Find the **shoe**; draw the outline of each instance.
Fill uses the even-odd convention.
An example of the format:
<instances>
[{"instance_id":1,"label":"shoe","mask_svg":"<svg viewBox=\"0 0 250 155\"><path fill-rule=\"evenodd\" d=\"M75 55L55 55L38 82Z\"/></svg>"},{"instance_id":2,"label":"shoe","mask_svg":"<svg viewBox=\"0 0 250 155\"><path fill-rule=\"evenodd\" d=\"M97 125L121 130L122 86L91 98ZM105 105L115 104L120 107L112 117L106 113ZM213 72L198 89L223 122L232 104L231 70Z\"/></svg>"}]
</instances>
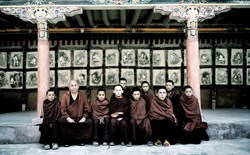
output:
<instances>
[{"instance_id":1,"label":"shoe","mask_svg":"<svg viewBox=\"0 0 250 155\"><path fill-rule=\"evenodd\" d=\"M123 142L120 143L122 144L120 145L125 146L125 143Z\"/></svg>"},{"instance_id":2,"label":"shoe","mask_svg":"<svg viewBox=\"0 0 250 155\"><path fill-rule=\"evenodd\" d=\"M168 140L165 140L163 144L164 147L166 147L170 146L170 144Z\"/></svg>"},{"instance_id":3,"label":"shoe","mask_svg":"<svg viewBox=\"0 0 250 155\"><path fill-rule=\"evenodd\" d=\"M110 142L109 144L110 146L114 146L115 145L114 142Z\"/></svg>"},{"instance_id":4,"label":"shoe","mask_svg":"<svg viewBox=\"0 0 250 155\"><path fill-rule=\"evenodd\" d=\"M132 147L132 143L130 142L129 142L125 145L128 147Z\"/></svg>"},{"instance_id":5,"label":"shoe","mask_svg":"<svg viewBox=\"0 0 250 155\"><path fill-rule=\"evenodd\" d=\"M94 146L98 146L100 144L96 141L94 141L93 144Z\"/></svg>"},{"instance_id":6,"label":"shoe","mask_svg":"<svg viewBox=\"0 0 250 155\"><path fill-rule=\"evenodd\" d=\"M81 146L84 146L86 144L83 143L81 143L77 145Z\"/></svg>"},{"instance_id":7,"label":"shoe","mask_svg":"<svg viewBox=\"0 0 250 155\"><path fill-rule=\"evenodd\" d=\"M148 141L147 146L153 146L153 142L152 141Z\"/></svg>"},{"instance_id":8,"label":"shoe","mask_svg":"<svg viewBox=\"0 0 250 155\"><path fill-rule=\"evenodd\" d=\"M69 145L67 144L65 144L64 147L69 147Z\"/></svg>"},{"instance_id":9,"label":"shoe","mask_svg":"<svg viewBox=\"0 0 250 155\"><path fill-rule=\"evenodd\" d=\"M59 148L57 143L53 143L52 146L52 150L57 150Z\"/></svg>"},{"instance_id":10,"label":"shoe","mask_svg":"<svg viewBox=\"0 0 250 155\"><path fill-rule=\"evenodd\" d=\"M44 150L48 150L51 149L50 145L48 144L43 147Z\"/></svg>"},{"instance_id":11,"label":"shoe","mask_svg":"<svg viewBox=\"0 0 250 155\"><path fill-rule=\"evenodd\" d=\"M157 140L155 143L156 146L162 146L162 144L160 140Z\"/></svg>"},{"instance_id":12,"label":"shoe","mask_svg":"<svg viewBox=\"0 0 250 155\"><path fill-rule=\"evenodd\" d=\"M109 144L107 142L102 142L104 143L101 145L106 146Z\"/></svg>"}]
</instances>

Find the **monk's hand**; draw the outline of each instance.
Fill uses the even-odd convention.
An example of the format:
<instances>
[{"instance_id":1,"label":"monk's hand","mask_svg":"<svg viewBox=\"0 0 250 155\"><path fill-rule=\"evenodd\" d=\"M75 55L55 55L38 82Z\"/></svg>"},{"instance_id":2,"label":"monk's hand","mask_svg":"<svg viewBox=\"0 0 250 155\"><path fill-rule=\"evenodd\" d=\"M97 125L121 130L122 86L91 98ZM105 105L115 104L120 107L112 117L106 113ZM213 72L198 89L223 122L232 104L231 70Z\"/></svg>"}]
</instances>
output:
<instances>
[{"instance_id":1,"label":"monk's hand","mask_svg":"<svg viewBox=\"0 0 250 155\"><path fill-rule=\"evenodd\" d=\"M67 118L66 120L70 123L75 123L75 122L72 118L68 117Z\"/></svg>"},{"instance_id":2,"label":"monk's hand","mask_svg":"<svg viewBox=\"0 0 250 155\"><path fill-rule=\"evenodd\" d=\"M85 116L84 118L83 116L82 119L78 122L85 122L86 120Z\"/></svg>"},{"instance_id":3,"label":"monk's hand","mask_svg":"<svg viewBox=\"0 0 250 155\"><path fill-rule=\"evenodd\" d=\"M176 119L175 115L173 115L175 125L176 124L178 124L177 117Z\"/></svg>"}]
</instances>

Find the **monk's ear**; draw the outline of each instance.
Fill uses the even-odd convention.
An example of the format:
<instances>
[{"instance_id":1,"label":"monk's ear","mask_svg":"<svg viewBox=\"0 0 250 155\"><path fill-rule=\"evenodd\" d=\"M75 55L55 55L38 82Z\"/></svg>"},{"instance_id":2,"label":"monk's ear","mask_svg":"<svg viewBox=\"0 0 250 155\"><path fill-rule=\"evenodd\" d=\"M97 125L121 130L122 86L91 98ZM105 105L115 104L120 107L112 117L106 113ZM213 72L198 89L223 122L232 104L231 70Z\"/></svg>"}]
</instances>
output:
<instances>
[{"instance_id":1,"label":"monk's ear","mask_svg":"<svg viewBox=\"0 0 250 155\"><path fill-rule=\"evenodd\" d=\"M124 92L123 88L121 92L124 93Z\"/></svg>"},{"instance_id":2,"label":"monk's ear","mask_svg":"<svg viewBox=\"0 0 250 155\"><path fill-rule=\"evenodd\" d=\"M113 93L115 93L115 90L113 90Z\"/></svg>"}]
</instances>

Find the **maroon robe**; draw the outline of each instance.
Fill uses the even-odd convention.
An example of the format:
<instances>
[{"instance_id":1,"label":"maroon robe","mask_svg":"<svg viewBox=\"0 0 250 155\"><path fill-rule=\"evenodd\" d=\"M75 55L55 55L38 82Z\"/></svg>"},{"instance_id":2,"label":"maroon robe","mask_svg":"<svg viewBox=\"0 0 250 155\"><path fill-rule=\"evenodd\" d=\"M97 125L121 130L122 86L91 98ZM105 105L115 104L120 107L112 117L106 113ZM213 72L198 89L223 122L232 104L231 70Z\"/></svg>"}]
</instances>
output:
<instances>
[{"instance_id":1,"label":"maroon robe","mask_svg":"<svg viewBox=\"0 0 250 155\"><path fill-rule=\"evenodd\" d=\"M104 101L100 101L97 99L95 99L92 105L92 109L93 109L92 113L93 119L98 119L103 117L105 118L109 118L109 102L106 98Z\"/></svg>"},{"instance_id":2,"label":"maroon robe","mask_svg":"<svg viewBox=\"0 0 250 155\"><path fill-rule=\"evenodd\" d=\"M147 134L147 136L152 134L152 131L150 121L148 117L148 113L146 111L146 103L144 99L142 98L141 98L138 100L137 101L132 99L131 101L130 110L130 115L131 119L134 119L135 120L137 124L140 129L145 129Z\"/></svg>"},{"instance_id":3,"label":"maroon robe","mask_svg":"<svg viewBox=\"0 0 250 155\"><path fill-rule=\"evenodd\" d=\"M146 107L147 113L150 109L150 106L151 102L154 97L154 95L153 91L149 90L148 91L147 93L143 92L143 90L140 92L142 92L142 96L141 96L146 102Z\"/></svg>"}]
</instances>

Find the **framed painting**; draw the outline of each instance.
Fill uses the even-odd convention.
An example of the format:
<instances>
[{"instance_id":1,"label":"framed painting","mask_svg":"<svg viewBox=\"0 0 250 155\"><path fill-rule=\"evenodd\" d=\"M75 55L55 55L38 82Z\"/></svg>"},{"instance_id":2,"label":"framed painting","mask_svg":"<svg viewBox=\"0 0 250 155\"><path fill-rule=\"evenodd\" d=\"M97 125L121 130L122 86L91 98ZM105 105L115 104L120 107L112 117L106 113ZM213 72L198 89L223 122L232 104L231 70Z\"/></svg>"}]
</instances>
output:
<instances>
[{"instance_id":1,"label":"framed painting","mask_svg":"<svg viewBox=\"0 0 250 155\"><path fill-rule=\"evenodd\" d=\"M54 68L55 66L55 51L50 51L50 57L49 55L50 59L50 68Z\"/></svg>"},{"instance_id":2,"label":"framed painting","mask_svg":"<svg viewBox=\"0 0 250 155\"><path fill-rule=\"evenodd\" d=\"M23 88L23 72L19 72L15 71L13 72L6 72L6 76L8 84L8 88L20 89Z\"/></svg>"},{"instance_id":3,"label":"framed painting","mask_svg":"<svg viewBox=\"0 0 250 155\"><path fill-rule=\"evenodd\" d=\"M50 87L55 87L55 71L54 70L50 70Z\"/></svg>"},{"instance_id":4,"label":"framed painting","mask_svg":"<svg viewBox=\"0 0 250 155\"><path fill-rule=\"evenodd\" d=\"M119 69L117 68L108 68L110 69L105 69L105 84L108 85L115 85L119 83Z\"/></svg>"},{"instance_id":5,"label":"framed painting","mask_svg":"<svg viewBox=\"0 0 250 155\"><path fill-rule=\"evenodd\" d=\"M239 85L243 84L243 72L242 68L231 68L231 84L234 85Z\"/></svg>"},{"instance_id":6,"label":"framed painting","mask_svg":"<svg viewBox=\"0 0 250 155\"><path fill-rule=\"evenodd\" d=\"M7 74L3 71L0 71L0 88L8 88L8 81L6 75Z\"/></svg>"},{"instance_id":7,"label":"framed painting","mask_svg":"<svg viewBox=\"0 0 250 155\"><path fill-rule=\"evenodd\" d=\"M73 78L78 82L80 86L87 86L87 70L85 69L80 69L78 70L74 70L73 73Z\"/></svg>"},{"instance_id":8,"label":"framed painting","mask_svg":"<svg viewBox=\"0 0 250 155\"><path fill-rule=\"evenodd\" d=\"M228 53L227 49L216 49L215 54L215 65L228 65Z\"/></svg>"},{"instance_id":9,"label":"framed painting","mask_svg":"<svg viewBox=\"0 0 250 155\"><path fill-rule=\"evenodd\" d=\"M103 50L100 50L96 49L94 50L90 50L90 67L99 67L103 66Z\"/></svg>"},{"instance_id":10,"label":"framed painting","mask_svg":"<svg viewBox=\"0 0 250 155\"><path fill-rule=\"evenodd\" d=\"M38 76L37 71L29 71L27 72L26 73L26 87L27 89L32 88L37 88L38 84L37 82L38 80Z\"/></svg>"},{"instance_id":11,"label":"framed painting","mask_svg":"<svg viewBox=\"0 0 250 155\"><path fill-rule=\"evenodd\" d=\"M0 69L6 69L7 67L7 52L0 52Z\"/></svg>"},{"instance_id":12,"label":"framed painting","mask_svg":"<svg viewBox=\"0 0 250 155\"><path fill-rule=\"evenodd\" d=\"M89 82L90 80L90 86L102 86L103 84L103 70L101 69L91 69L90 72L89 79L90 77Z\"/></svg>"},{"instance_id":13,"label":"framed painting","mask_svg":"<svg viewBox=\"0 0 250 155\"><path fill-rule=\"evenodd\" d=\"M246 54L246 65L249 66L250 64L250 49L247 49Z\"/></svg>"},{"instance_id":14,"label":"framed painting","mask_svg":"<svg viewBox=\"0 0 250 155\"><path fill-rule=\"evenodd\" d=\"M242 65L243 65L243 50L241 49L231 49L231 65L237 66Z\"/></svg>"},{"instance_id":15,"label":"framed painting","mask_svg":"<svg viewBox=\"0 0 250 155\"><path fill-rule=\"evenodd\" d=\"M59 50L58 55L58 67L62 67L60 68L65 67L70 67L71 65L71 51L69 50Z\"/></svg>"},{"instance_id":16,"label":"framed painting","mask_svg":"<svg viewBox=\"0 0 250 155\"><path fill-rule=\"evenodd\" d=\"M9 61L10 67L10 68L21 69L23 68L23 52L11 52Z\"/></svg>"},{"instance_id":17,"label":"framed painting","mask_svg":"<svg viewBox=\"0 0 250 155\"><path fill-rule=\"evenodd\" d=\"M124 66L135 66L135 53L134 49L122 49L121 54L122 54L121 59L121 65Z\"/></svg>"},{"instance_id":18,"label":"framed painting","mask_svg":"<svg viewBox=\"0 0 250 155\"><path fill-rule=\"evenodd\" d=\"M106 49L105 52L105 65L108 66L118 66L119 64L119 53L118 49Z\"/></svg>"},{"instance_id":19,"label":"framed painting","mask_svg":"<svg viewBox=\"0 0 250 155\"><path fill-rule=\"evenodd\" d=\"M167 51L168 53L168 66L171 67L180 67L182 62L181 50L169 50Z\"/></svg>"},{"instance_id":20,"label":"framed painting","mask_svg":"<svg viewBox=\"0 0 250 155\"><path fill-rule=\"evenodd\" d=\"M153 66L156 67L164 67L165 65L165 50L153 50Z\"/></svg>"},{"instance_id":21,"label":"framed painting","mask_svg":"<svg viewBox=\"0 0 250 155\"><path fill-rule=\"evenodd\" d=\"M247 68L246 71L246 84L249 85L250 85L250 68Z\"/></svg>"},{"instance_id":22,"label":"framed painting","mask_svg":"<svg viewBox=\"0 0 250 155\"><path fill-rule=\"evenodd\" d=\"M228 72L227 68L216 68L215 71L215 83L219 85L227 85L228 83Z\"/></svg>"},{"instance_id":23,"label":"framed painting","mask_svg":"<svg viewBox=\"0 0 250 155\"><path fill-rule=\"evenodd\" d=\"M165 76L166 74L165 69L154 69L153 72L153 85L158 86L162 86L160 85L165 86L166 77Z\"/></svg>"},{"instance_id":24,"label":"framed painting","mask_svg":"<svg viewBox=\"0 0 250 155\"><path fill-rule=\"evenodd\" d=\"M181 71L177 69L169 69L168 72L168 79L173 81L175 86L181 86Z\"/></svg>"},{"instance_id":25,"label":"framed painting","mask_svg":"<svg viewBox=\"0 0 250 155\"><path fill-rule=\"evenodd\" d=\"M202 49L198 50L200 51L200 65L203 66L207 66L212 65L212 50L210 49Z\"/></svg>"},{"instance_id":26,"label":"framed painting","mask_svg":"<svg viewBox=\"0 0 250 155\"><path fill-rule=\"evenodd\" d=\"M126 79L127 81L127 85L130 86L134 86L135 84L134 77L135 79L134 70L135 69L121 69L121 77Z\"/></svg>"},{"instance_id":27,"label":"framed painting","mask_svg":"<svg viewBox=\"0 0 250 155\"><path fill-rule=\"evenodd\" d=\"M57 76L58 80L57 78L58 83L58 87L68 87L68 84L71 79L71 75L70 70L59 70L57 71L58 75L57 73L58 77Z\"/></svg>"},{"instance_id":28,"label":"framed painting","mask_svg":"<svg viewBox=\"0 0 250 155\"><path fill-rule=\"evenodd\" d=\"M26 68L37 68L38 58L38 53L36 52L27 52L26 55Z\"/></svg>"},{"instance_id":29,"label":"framed painting","mask_svg":"<svg viewBox=\"0 0 250 155\"><path fill-rule=\"evenodd\" d=\"M204 68L200 69L200 84L203 85L211 85L212 83L212 69L210 68Z\"/></svg>"},{"instance_id":30,"label":"framed painting","mask_svg":"<svg viewBox=\"0 0 250 155\"><path fill-rule=\"evenodd\" d=\"M87 67L88 62L87 51L88 50L74 50L74 67Z\"/></svg>"},{"instance_id":31,"label":"framed painting","mask_svg":"<svg viewBox=\"0 0 250 155\"><path fill-rule=\"evenodd\" d=\"M148 81L150 84L150 70L148 69L137 69L137 79L136 77L137 81L136 84L137 82L137 86L140 86L143 81Z\"/></svg>"},{"instance_id":32,"label":"framed painting","mask_svg":"<svg viewBox=\"0 0 250 155\"><path fill-rule=\"evenodd\" d=\"M150 58L151 58L150 55L150 50L148 49L138 49L137 52L137 63L139 67L150 67L151 64L150 61L151 63Z\"/></svg>"}]
</instances>

